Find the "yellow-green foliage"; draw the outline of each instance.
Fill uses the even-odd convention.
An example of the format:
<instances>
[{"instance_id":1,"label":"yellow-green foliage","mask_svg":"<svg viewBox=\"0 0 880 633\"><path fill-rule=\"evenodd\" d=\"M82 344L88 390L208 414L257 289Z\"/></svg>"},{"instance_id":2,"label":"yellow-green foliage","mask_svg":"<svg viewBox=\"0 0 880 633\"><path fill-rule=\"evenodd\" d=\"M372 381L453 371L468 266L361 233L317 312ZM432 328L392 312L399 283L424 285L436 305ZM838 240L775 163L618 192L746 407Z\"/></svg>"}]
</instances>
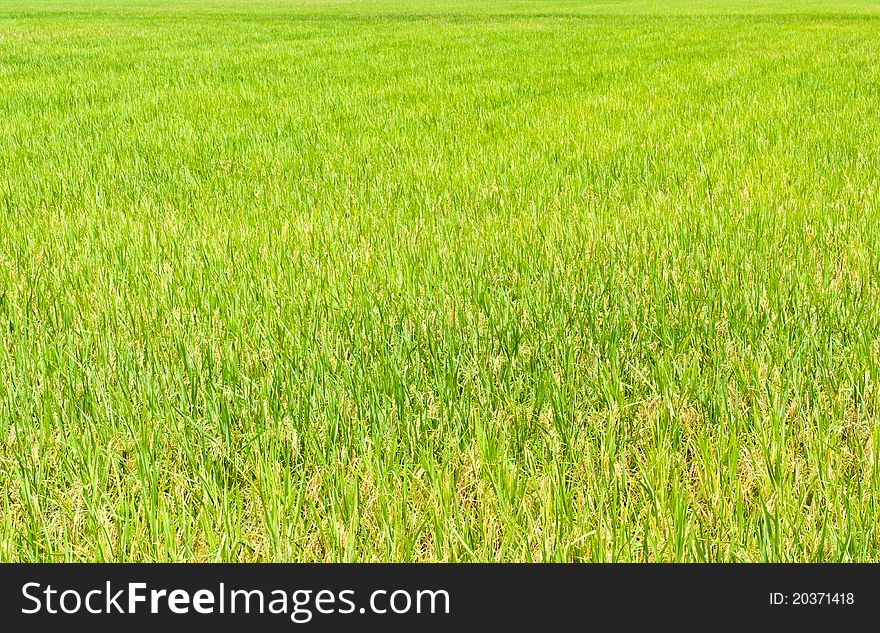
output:
<instances>
[{"instance_id":1,"label":"yellow-green foliage","mask_svg":"<svg viewBox=\"0 0 880 633\"><path fill-rule=\"evenodd\" d=\"M0 6L0 560L878 560L880 345L880 4L866 1L411 1L13 0Z\"/></svg>"}]
</instances>

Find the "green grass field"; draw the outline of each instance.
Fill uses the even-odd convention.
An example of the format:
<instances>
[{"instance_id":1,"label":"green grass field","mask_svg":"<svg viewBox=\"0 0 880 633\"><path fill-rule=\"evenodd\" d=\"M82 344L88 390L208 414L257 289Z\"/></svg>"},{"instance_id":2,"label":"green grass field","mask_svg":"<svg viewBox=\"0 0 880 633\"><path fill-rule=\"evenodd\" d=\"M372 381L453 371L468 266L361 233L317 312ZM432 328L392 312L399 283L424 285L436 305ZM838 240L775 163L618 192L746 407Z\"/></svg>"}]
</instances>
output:
<instances>
[{"instance_id":1,"label":"green grass field","mask_svg":"<svg viewBox=\"0 0 880 633\"><path fill-rule=\"evenodd\" d=\"M743 561L880 561L880 2L823 0L604 1L12 0L0 6L0 560Z\"/></svg>"}]
</instances>

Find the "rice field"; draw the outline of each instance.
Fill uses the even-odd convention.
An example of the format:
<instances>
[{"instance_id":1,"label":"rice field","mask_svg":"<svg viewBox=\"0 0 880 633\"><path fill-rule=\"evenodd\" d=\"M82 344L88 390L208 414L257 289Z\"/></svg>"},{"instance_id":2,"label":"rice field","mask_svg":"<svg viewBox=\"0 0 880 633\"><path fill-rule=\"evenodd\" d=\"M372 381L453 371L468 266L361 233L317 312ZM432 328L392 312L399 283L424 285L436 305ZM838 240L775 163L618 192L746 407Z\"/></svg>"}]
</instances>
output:
<instances>
[{"instance_id":1,"label":"rice field","mask_svg":"<svg viewBox=\"0 0 880 633\"><path fill-rule=\"evenodd\" d=\"M880 3L866 0L486 0L7 0L0 8L0 561L880 561L880 180Z\"/></svg>"}]
</instances>

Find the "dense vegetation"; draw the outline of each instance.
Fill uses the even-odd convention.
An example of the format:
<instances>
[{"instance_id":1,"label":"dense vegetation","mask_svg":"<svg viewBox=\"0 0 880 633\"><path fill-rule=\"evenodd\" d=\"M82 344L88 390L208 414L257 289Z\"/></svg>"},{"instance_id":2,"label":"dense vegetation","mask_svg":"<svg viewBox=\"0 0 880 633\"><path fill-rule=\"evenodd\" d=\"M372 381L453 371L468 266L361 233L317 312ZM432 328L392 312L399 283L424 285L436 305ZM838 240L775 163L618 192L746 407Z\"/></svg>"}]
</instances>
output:
<instances>
[{"instance_id":1,"label":"dense vegetation","mask_svg":"<svg viewBox=\"0 0 880 633\"><path fill-rule=\"evenodd\" d=\"M427 2L13 0L0 7L0 560L878 560L880 345L880 6L872 2L521 1Z\"/></svg>"}]
</instances>

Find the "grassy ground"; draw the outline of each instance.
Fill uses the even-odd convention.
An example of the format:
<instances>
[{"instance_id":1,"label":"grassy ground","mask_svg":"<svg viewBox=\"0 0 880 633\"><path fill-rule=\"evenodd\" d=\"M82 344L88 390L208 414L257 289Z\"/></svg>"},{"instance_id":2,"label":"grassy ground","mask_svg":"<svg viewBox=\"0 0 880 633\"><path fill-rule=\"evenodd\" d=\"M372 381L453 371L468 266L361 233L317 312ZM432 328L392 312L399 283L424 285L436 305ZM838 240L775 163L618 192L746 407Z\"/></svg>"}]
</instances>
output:
<instances>
[{"instance_id":1,"label":"grassy ground","mask_svg":"<svg viewBox=\"0 0 880 633\"><path fill-rule=\"evenodd\" d=\"M880 385L880 4L863 0L439 2L12 0L0 6L0 560L880 560Z\"/></svg>"}]
</instances>

